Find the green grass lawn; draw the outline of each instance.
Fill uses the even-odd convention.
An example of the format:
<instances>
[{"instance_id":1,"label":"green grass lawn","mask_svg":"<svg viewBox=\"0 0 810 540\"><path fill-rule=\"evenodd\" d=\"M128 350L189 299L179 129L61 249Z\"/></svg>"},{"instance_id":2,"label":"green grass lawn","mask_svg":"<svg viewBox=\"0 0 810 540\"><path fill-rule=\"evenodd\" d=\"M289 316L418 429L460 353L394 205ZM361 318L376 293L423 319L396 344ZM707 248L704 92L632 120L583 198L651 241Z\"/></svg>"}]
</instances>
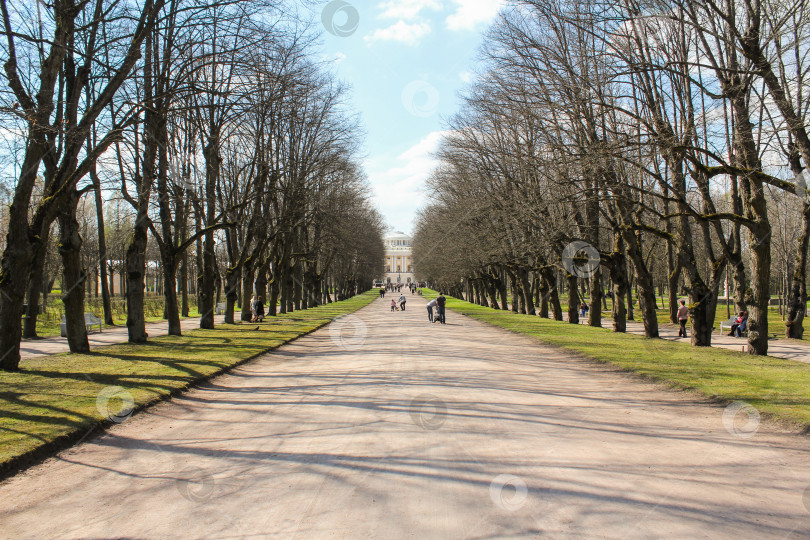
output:
<instances>
[{"instance_id":1,"label":"green grass lawn","mask_svg":"<svg viewBox=\"0 0 810 540\"><path fill-rule=\"evenodd\" d=\"M685 343L647 339L642 336L615 333L608 329L577 325L483 307L453 298L448 298L448 308L481 321L536 338L542 342L557 346L600 362L612 364L621 368L678 388L695 390L706 396L729 402L738 400L747 402L766 415L801 427L806 431L810 430L810 364L770 357L758 357L717 348L697 348ZM431 298L436 294L425 289L425 296Z\"/></svg>"},{"instance_id":2,"label":"green grass lawn","mask_svg":"<svg viewBox=\"0 0 810 540\"><path fill-rule=\"evenodd\" d=\"M61 354L22 361L20 373L0 373L0 472L9 468L13 460L47 445L56 445L68 438L76 438L109 419L102 414L105 405L111 414L119 413L130 395L136 408L147 405L322 326L339 316L360 309L379 296L377 291L371 291L347 300L266 319L264 323L221 325L214 330L192 330L181 337L165 336L152 338L148 344L140 345L124 344L97 348L88 354ZM96 400L107 389L114 397L100 407ZM122 388L123 392L113 392L114 387Z\"/></svg>"}]
</instances>

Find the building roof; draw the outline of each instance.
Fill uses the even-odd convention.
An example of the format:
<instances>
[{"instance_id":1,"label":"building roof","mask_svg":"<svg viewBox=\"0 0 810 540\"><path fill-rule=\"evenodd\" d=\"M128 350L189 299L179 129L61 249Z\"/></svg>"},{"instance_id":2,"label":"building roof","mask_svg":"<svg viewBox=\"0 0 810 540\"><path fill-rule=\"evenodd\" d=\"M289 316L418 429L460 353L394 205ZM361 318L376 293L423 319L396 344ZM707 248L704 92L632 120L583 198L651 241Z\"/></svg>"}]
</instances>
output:
<instances>
[{"instance_id":1,"label":"building roof","mask_svg":"<svg viewBox=\"0 0 810 540\"><path fill-rule=\"evenodd\" d=\"M412 237L400 231L396 231L394 232L389 234L385 236L384 240L410 240L413 238Z\"/></svg>"}]
</instances>

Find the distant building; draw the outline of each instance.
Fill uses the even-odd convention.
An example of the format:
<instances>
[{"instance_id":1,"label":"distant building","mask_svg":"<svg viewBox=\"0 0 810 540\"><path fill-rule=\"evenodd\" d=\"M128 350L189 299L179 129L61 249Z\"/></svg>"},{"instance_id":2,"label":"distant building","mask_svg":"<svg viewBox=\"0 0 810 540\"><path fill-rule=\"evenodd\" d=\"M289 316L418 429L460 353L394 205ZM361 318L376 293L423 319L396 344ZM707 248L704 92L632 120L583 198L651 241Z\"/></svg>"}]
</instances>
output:
<instances>
[{"instance_id":1,"label":"distant building","mask_svg":"<svg viewBox=\"0 0 810 540\"><path fill-rule=\"evenodd\" d=\"M385 237L384 241L385 245L385 274L383 277L383 282L397 284L407 284L415 281L413 270L412 239L413 238L401 232L395 232Z\"/></svg>"}]
</instances>

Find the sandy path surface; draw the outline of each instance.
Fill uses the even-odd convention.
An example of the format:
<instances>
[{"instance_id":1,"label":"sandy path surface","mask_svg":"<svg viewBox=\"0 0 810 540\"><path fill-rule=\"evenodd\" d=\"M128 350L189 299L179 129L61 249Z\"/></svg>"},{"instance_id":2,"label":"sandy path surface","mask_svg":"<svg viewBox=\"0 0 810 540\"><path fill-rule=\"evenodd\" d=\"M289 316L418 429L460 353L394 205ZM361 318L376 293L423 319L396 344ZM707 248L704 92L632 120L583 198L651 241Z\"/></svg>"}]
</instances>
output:
<instances>
[{"instance_id":1,"label":"sandy path surface","mask_svg":"<svg viewBox=\"0 0 810 540\"><path fill-rule=\"evenodd\" d=\"M630 376L575 359L530 340L449 312L448 325L428 324L422 300L409 296L408 311L390 313L387 298L180 397L135 416L105 433L0 485L0 536L11 538L447 538L480 538L540 536L552 538L807 538L810 534L810 443L806 437L781 433L744 415L642 382Z\"/></svg>"}]
</instances>

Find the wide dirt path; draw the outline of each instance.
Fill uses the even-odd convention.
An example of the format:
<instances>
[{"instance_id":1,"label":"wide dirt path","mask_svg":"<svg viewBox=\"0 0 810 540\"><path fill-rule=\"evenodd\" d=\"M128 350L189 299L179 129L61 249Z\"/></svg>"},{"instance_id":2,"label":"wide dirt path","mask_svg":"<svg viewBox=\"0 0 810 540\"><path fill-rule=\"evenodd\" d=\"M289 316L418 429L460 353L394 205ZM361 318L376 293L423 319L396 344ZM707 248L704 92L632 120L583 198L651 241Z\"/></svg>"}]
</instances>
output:
<instances>
[{"instance_id":1,"label":"wide dirt path","mask_svg":"<svg viewBox=\"0 0 810 540\"><path fill-rule=\"evenodd\" d=\"M409 296L407 312L390 313L387 298L179 398L133 417L108 432L0 485L0 536L12 538L243 538L479 538L541 536L553 538L807 538L810 533L810 445L805 437L779 433L748 416L703 403L545 347L525 338L449 313L447 326L428 324L422 300Z\"/></svg>"}]
</instances>

